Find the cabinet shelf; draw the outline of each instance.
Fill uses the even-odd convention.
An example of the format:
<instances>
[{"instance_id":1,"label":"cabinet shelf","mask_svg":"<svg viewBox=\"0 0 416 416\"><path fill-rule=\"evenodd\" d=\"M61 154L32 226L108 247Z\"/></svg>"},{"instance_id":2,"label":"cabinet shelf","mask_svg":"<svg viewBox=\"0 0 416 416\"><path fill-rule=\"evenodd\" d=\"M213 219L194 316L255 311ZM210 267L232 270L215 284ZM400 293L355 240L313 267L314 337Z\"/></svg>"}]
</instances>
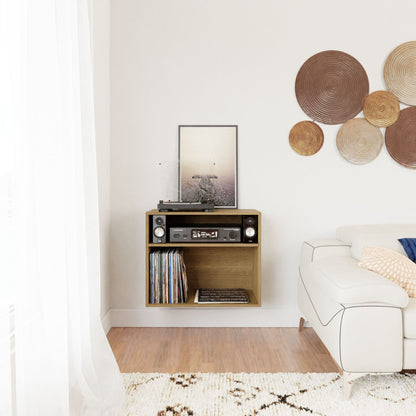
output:
<instances>
[{"instance_id":1,"label":"cabinet shelf","mask_svg":"<svg viewBox=\"0 0 416 416\"><path fill-rule=\"evenodd\" d=\"M179 308L183 307L184 308L195 307L199 308L206 307L210 308L215 307L256 307L261 306L257 299L252 290L247 290L250 302L245 304L241 303L221 303L199 304L194 302L195 298L196 289L190 289L188 294L188 298L187 302L183 303L174 303L170 304L166 303L150 303L146 306L153 307L172 307Z\"/></svg>"},{"instance_id":2,"label":"cabinet shelf","mask_svg":"<svg viewBox=\"0 0 416 416\"><path fill-rule=\"evenodd\" d=\"M146 307L191 307L195 308L230 307L261 307L261 213L256 210L217 209L212 212L161 212L157 210L147 211L146 217ZM151 251L178 248L182 249L189 289L187 303L151 303L149 298L150 276L151 277L149 259ZM241 229L241 242L169 242L169 227L200 227L207 224L214 229L216 225L237 227ZM225 303L199 304L194 302L195 294L197 288L242 288L247 291L249 298L249 304ZM167 241L154 243L153 234L154 220L162 216ZM250 242L245 242L242 236L247 226L246 222L249 217L255 220L256 237Z\"/></svg>"},{"instance_id":3,"label":"cabinet shelf","mask_svg":"<svg viewBox=\"0 0 416 416\"><path fill-rule=\"evenodd\" d=\"M221 247L226 248L226 247L230 248L247 247L259 247L259 243L162 243L150 243L147 245L151 248L161 248L184 247Z\"/></svg>"}]
</instances>

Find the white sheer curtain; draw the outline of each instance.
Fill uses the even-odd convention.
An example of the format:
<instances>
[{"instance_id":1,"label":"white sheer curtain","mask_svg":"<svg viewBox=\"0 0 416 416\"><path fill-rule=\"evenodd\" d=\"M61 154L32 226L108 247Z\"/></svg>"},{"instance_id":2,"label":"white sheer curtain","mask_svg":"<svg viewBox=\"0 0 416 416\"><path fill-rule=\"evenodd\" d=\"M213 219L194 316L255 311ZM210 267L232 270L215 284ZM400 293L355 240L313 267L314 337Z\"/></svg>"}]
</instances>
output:
<instances>
[{"instance_id":1,"label":"white sheer curtain","mask_svg":"<svg viewBox=\"0 0 416 416\"><path fill-rule=\"evenodd\" d=\"M1 263L0 280L0 415L37 416L93 415L97 416L116 415L124 396L120 374L102 328L100 318L98 205L94 127L93 88L88 9L88 0L0 0L0 242Z\"/></svg>"}]
</instances>

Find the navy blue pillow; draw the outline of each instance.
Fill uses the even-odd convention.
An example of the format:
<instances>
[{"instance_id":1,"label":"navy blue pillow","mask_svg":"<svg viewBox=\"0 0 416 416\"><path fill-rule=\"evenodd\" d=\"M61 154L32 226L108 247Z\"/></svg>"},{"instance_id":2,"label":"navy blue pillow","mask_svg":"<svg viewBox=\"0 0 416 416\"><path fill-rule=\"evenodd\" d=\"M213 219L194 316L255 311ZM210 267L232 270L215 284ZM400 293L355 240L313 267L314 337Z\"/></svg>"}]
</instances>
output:
<instances>
[{"instance_id":1,"label":"navy blue pillow","mask_svg":"<svg viewBox=\"0 0 416 416\"><path fill-rule=\"evenodd\" d=\"M409 258L411 260L416 263L416 238L404 238L397 240L400 242Z\"/></svg>"}]
</instances>

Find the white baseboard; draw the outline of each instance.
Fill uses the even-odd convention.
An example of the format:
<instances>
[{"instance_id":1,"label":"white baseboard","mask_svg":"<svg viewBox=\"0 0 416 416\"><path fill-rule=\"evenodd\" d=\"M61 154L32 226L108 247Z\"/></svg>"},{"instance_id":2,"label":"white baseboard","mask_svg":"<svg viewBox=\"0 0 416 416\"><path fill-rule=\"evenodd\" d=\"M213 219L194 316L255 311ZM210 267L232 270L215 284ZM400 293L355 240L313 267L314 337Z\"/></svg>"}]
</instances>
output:
<instances>
[{"instance_id":1,"label":"white baseboard","mask_svg":"<svg viewBox=\"0 0 416 416\"><path fill-rule=\"evenodd\" d=\"M129 309L111 309L106 315L103 320L103 326L107 328L109 324L111 329L111 327L297 327L299 322L300 313L297 309L285 308L279 308L275 309L267 308L217 308L219 309L197 307L199 309L179 308L153 308ZM104 319L106 323L104 326Z\"/></svg>"},{"instance_id":2,"label":"white baseboard","mask_svg":"<svg viewBox=\"0 0 416 416\"><path fill-rule=\"evenodd\" d=\"M112 326L112 322L111 315L112 315L111 310L108 310L107 312L102 319L102 325L106 335L107 334L108 334Z\"/></svg>"}]
</instances>

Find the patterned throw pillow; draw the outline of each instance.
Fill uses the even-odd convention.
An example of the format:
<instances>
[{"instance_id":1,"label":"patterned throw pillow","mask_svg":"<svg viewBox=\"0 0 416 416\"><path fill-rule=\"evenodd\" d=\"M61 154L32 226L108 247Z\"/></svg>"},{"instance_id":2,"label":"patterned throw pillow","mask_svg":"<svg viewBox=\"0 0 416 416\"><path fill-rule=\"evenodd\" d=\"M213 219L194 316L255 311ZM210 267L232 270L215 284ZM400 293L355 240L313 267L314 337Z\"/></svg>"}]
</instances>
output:
<instances>
[{"instance_id":1,"label":"patterned throw pillow","mask_svg":"<svg viewBox=\"0 0 416 416\"><path fill-rule=\"evenodd\" d=\"M401 254L386 248L370 246L364 246L362 252L362 260L359 264L360 267L373 271L399 285L407 292L410 297L416 297L416 264Z\"/></svg>"}]
</instances>

